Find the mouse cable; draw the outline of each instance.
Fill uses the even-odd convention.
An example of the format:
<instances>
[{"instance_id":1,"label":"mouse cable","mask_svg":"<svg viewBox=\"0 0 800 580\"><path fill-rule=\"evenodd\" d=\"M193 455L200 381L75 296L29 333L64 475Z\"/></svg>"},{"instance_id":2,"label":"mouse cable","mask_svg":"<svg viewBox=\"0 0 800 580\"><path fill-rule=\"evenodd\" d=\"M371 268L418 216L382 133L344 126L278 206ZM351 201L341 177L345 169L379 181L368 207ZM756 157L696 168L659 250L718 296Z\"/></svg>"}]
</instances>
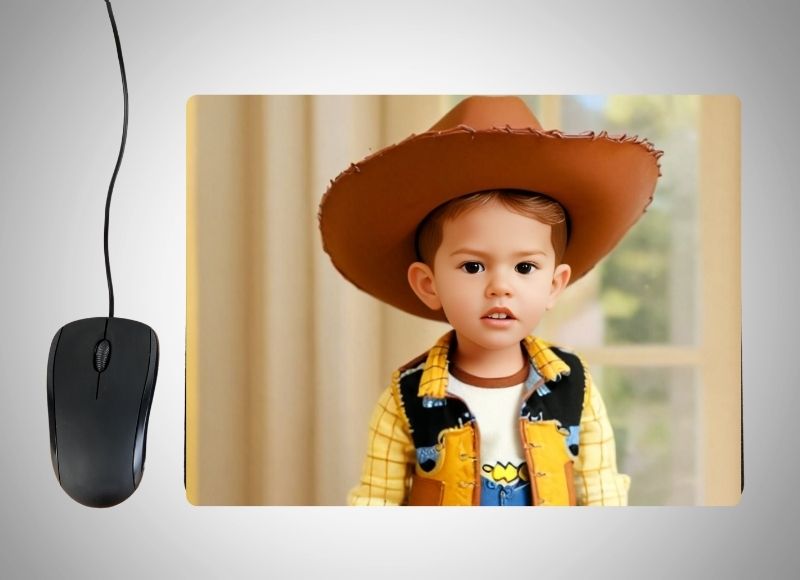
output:
<instances>
[{"instance_id":1,"label":"mouse cable","mask_svg":"<svg viewBox=\"0 0 800 580\"><path fill-rule=\"evenodd\" d=\"M119 64L122 82L124 106L124 115L122 136L120 148L117 160L109 186L105 208L104 237L104 251L106 274L108 286L109 300L109 318L114 317L114 298L109 256L108 247L108 233L109 225L110 205L113 189L121 163L126 143L128 119L128 96L126 76L119 36L111 5L109 0L105 0L114 36Z\"/></svg>"}]
</instances>

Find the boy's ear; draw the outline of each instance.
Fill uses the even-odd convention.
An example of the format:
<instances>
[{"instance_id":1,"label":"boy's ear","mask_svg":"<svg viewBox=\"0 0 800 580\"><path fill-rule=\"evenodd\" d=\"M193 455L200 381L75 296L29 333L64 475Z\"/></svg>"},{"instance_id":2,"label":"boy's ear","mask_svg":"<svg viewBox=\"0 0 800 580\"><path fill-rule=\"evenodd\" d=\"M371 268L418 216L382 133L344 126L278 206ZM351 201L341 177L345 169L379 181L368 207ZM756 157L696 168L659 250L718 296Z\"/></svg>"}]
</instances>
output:
<instances>
[{"instance_id":1,"label":"boy's ear","mask_svg":"<svg viewBox=\"0 0 800 580\"><path fill-rule=\"evenodd\" d=\"M549 310L553 308L559 295L566 287L569 281L571 274L571 267L567 264L562 263L557 266L554 271L551 287L546 306L546 309Z\"/></svg>"},{"instance_id":2,"label":"boy's ear","mask_svg":"<svg viewBox=\"0 0 800 580\"><path fill-rule=\"evenodd\" d=\"M421 301L432 310L438 310L442 308L441 301L438 296L435 285L435 278L432 270L427 264L420 262L413 262L408 269L407 276L410 287Z\"/></svg>"}]
</instances>

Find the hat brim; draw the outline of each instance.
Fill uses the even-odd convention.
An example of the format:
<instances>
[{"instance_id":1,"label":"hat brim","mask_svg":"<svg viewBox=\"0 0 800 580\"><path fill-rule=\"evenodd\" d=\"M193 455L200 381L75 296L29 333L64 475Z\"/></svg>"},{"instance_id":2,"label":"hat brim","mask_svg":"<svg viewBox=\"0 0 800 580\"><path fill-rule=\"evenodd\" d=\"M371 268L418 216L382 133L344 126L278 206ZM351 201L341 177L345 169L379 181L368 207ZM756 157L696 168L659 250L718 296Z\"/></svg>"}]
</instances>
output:
<instances>
[{"instance_id":1,"label":"hat brim","mask_svg":"<svg viewBox=\"0 0 800 580\"><path fill-rule=\"evenodd\" d=\"M423 133L384 149L343 171L331 184L320 205L320 224L323 246L339 272L359 288L381 300L414 315L444 322L444 312L429 310L414 294L407 281L407 267L416 260L414 238L419 223L435 208L448 201L475 192L498 189L513 189L537 192L553 198L564 207L570 219L570 238L562 261L572 267L571 283L581 278L618 243L651 202L659 172L658 158L662 155L648 141L628 136L612 137L603 132L567 136L558 131L507 128L478 131L462 126L448 131Z\"/></svg>"}]
</instances>

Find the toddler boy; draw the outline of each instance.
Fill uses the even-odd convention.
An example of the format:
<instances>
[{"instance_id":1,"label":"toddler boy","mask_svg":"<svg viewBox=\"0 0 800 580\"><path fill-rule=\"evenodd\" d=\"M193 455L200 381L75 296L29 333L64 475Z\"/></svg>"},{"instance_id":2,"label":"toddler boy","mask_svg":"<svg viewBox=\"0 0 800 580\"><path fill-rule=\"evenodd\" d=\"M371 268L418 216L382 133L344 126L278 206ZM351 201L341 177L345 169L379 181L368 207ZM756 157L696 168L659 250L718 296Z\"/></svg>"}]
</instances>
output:
<instances>
[{"instance_id":1,"label":"toddler boy","mask_svg":"<svg viewBox=\"0 0 800 580\"><path fill-rule=\"evenodd\" d=\"M448 322L453 328L426 353L397 370L373 413L361 481L347 499L354 505L626 505L629 478L617 472L613 433L600 396L581 358L530 335L569 283L581 277L616 244L649 204L658 174L658 153L647 141L590 134L568 137L556 131L544 132L521 99L473 97L461 102L429 131L382 150L344 172L332 184L321 205L320 218L324 246L343 275L369 293L408 312Z\"/></svg>"}]
</instances>

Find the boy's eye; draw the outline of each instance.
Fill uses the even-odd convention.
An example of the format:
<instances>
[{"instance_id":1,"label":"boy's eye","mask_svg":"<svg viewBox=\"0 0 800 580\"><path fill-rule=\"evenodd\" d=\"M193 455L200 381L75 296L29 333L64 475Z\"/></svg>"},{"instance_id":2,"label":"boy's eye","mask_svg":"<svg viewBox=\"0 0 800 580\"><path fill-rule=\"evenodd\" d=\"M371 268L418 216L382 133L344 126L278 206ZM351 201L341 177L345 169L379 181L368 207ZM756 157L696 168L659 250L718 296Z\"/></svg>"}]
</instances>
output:
<instances>
[{"instance_id":1,"label":"boy's eye","mask_svg":"<svg viewBox=\"0 0 800 580\"><path fill-rule=\"evenodd\" d=\"M467 273L471 274L475 274L484 271L484 266L479 262L474 262L470 261L465 263L461 265L461 269Z\"/></svg>"},{"instance_id":2,"label":"boy's eye","mask_svg":"<svg viewBox=\"0 0 800 580\"><path fill-rule=\"evenodd\" d=\"M515 271L521 274L528 274L532 272L536 267L535 265L529 262L523 262L515 265Z\"/></svg>"}]
</instances>

